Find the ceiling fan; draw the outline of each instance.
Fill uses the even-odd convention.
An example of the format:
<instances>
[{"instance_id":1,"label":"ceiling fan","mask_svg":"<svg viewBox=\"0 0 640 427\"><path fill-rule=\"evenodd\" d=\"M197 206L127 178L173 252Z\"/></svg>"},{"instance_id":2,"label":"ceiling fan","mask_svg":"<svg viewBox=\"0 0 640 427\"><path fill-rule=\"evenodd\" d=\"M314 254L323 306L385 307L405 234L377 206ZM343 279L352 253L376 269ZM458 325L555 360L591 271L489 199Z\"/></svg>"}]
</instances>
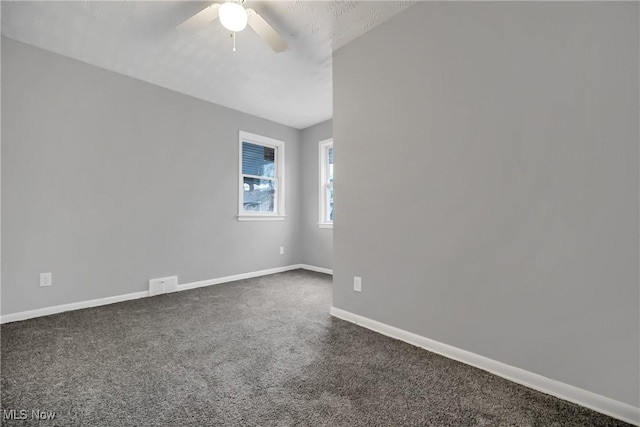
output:
<instances>
[{"instance_id":1,"label":"ceiling fan","mask_svg":"<svg viewBox=\"0 0 640 427\"><path fill-rule=\"evenodd\" d=\"M178 30L191 32L196 31L204 27L219 18L223 27L232 32L234 43L233 49L235 52L235 33L244 30L248 24L251 28L267 42L275 52L281 52L287 49L287 43L263 17L254 10L243 6L244 0L228 0L223 3L213 3L180 24L177 28Z\"/></svg>"}]
</instances>

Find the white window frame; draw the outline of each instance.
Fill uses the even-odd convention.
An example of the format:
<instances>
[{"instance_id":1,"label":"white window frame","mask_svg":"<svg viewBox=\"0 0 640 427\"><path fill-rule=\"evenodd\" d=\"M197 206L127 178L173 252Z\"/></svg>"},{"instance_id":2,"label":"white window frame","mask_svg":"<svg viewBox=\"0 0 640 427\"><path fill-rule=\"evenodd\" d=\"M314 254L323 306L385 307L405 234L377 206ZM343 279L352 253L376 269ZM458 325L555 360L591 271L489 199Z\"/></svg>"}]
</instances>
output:
<instances>
[{"instance_id":1,"label":"white window frame","mask_svg":"<svg viewBox=\"0 0 640 427\"><path fill-rule=\"evenodd\" d=\"M318 224L319 228L333 228L333 221L328 220L328 203L327 190L329 186L333 186L333 183L330 183L328 177L328 168L329 164L328 149L333 147L333 138L325 140L319 142L319 218L319 222Z\"/></svg>"},{"instance_id":2,"label":"white window frame","mask_svg":"<svg viewBox=\"0 0 640 427\"><path fill-rule=\"evenodd\" d=\"M238 221L255 221L284 220L285 216L285 142L283 141L243 131L239 131L239 177ZM245 212L243 208L244 192L244 177L259 178L263 177L244 174L242 169L243 151L243 142L247 142L253 144L273 148L275 152L274 160L275 166L275 175L276 189L274 199L274 212Z\"/></svg>"}]
</instances>

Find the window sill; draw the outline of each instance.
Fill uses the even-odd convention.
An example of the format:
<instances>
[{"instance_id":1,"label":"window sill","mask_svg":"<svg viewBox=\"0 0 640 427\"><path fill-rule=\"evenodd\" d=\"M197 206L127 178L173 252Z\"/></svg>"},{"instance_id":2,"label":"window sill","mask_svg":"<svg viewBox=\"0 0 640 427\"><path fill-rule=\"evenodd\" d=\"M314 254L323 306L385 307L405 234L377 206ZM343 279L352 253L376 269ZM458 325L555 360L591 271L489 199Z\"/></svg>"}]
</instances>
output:
<instances>
[{"instance_id":1,"label":"window sill","mask_svg":"<svg viewBox=\"0 0 640 427\"><path fill-rule=\"evenodd\" d=\"M285 219L285 215L249 215L243 214L245 215L237 215L238 221L280 221Z\"/></svg>"},{"instance_id":2,"label":"window sill","mask_svg":"<svg viewBox=\"0 0 640 427\"><path fill-rule=\"evenodd\" d=\"M333 223L319 223L318 226L319 228L323 229L333 229Z\"/></svg>"}]
</instances>

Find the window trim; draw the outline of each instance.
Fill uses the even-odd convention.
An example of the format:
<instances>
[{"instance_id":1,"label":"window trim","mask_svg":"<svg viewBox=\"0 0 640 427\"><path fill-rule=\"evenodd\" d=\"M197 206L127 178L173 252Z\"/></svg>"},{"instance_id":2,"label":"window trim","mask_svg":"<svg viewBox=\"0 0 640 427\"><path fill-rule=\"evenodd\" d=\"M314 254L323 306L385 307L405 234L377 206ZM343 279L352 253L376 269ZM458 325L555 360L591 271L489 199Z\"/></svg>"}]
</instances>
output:
<instances>
[{"instance_id":1,"label":"window trim","mask_svg":"<svg viewBox=\"0 0 640 427\"><path fill-rule=\"evenodd\" d=\"M285 216L285 143L284 141L240 130L239 133L239 148L238 153L239 157L238 182L238 221L263 221L284 220ZM244 177L253 175L243 173L242 165L243 161L243 142L269 147L275 150L275 179L276 184L275 199L275 212L246 212L243 210L244 190Z\"/></svg>"},{"instance_id":2,"label":"window trim","mask_svg":"<svg viewBox=\"0 0 640 427\"><path fill-rule=\"evenodd\" d=\"M328 180L328 149L329 147L333 148L333 137L319 142L319 155L318 159L319 171L319 217L318 227L322 228L333 229L333 221L328 221L326 217L327 209L327 196L326 191L329 185Z\"/></svg>"}]
</instances>

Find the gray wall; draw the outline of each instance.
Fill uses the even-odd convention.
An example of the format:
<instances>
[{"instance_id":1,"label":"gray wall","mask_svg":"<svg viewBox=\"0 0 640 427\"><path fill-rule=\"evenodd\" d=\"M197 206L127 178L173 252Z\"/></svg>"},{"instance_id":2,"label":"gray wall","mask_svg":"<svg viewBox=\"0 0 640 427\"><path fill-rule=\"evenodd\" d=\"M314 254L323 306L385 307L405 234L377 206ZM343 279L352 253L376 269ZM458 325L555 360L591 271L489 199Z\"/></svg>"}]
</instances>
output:
<instances>
[{"instance_id":1,"label":"gray wall","mask_svg":"<svg viewBox=\"0 0 640 427\"><path fill-rule=\"evenodd\" d=\"M308 128L302 132L301 160L302 174L302 213L302 263L323 268L332 269L333 235L333 229L318 228L319 213L319 142L331 138L333 133L332 119Z\"/></svg>"},{"instance_id":2,"label":"gray wall","mask_svg":"<svg viewBox=\"0 0 640 427\"><path fill-rule=\"evenodd\" d=\"M301 248L298 234L300 222L300 131L170 91L4 38L2 42L2 314L6 314L49 306L146 290L150 278L177 274L183 283L300 263ZM238 129L286 141L286 221L238 222ZM53 272L53 287L38 287L39 272ZM279 255L279 246L285 246L286 255Z\"/></svg>"},{"instance_id":3,"label":"gray wall","mask_svg":"<svg viewBox=\"0 0 640 427\"><path fill-rule=\"evenodd\" d=\"M340 142L335 191L334 294L334 306L636 406L639 400L639 107L638 3L421 2L334 53L334 138ZM363 276L361 295L352 291L353 275Z\"/></svg>"}]
</instances>

